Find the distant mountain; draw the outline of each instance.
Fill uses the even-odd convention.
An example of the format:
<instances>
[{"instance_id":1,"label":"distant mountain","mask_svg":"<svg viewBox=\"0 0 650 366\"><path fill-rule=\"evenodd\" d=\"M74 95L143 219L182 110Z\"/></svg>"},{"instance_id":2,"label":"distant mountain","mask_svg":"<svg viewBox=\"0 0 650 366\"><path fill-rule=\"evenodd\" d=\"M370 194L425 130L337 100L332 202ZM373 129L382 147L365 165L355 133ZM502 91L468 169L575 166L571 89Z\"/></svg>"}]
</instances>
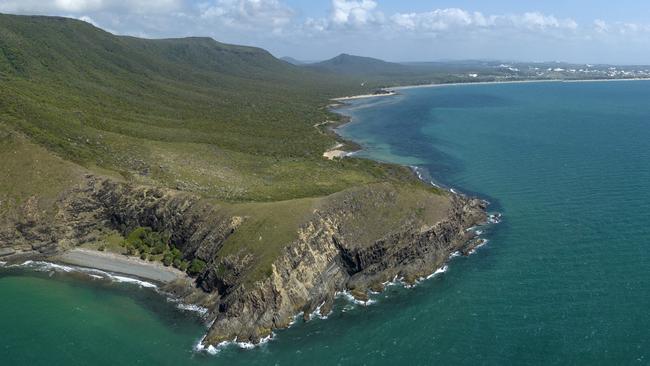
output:
<instances>
[{"instance_id":1,"label":"distant mountain","mask_svg":"<svg viewBox=\"0 0 650 366\"><path fill-rule=\"evenodd\" d=\"M401 64L393 63L374 58L357 56L346 54L342 54L331 59L324 61L308 65L308 67L316 70L333 72L338 74L355 75L375 75L398 74L409 73L410 67Z\"/></svg>"},{"instance_id":2,"label":"distant mountain","mask_svg":"<svg viewBox=\"0 0 650 366\"><path fill-rule=\"evenodd\" d=\"M286 57L281 57L280 60L282 60L288 63L295 65L303 65L307 63L307 62L299 60L296 59L288 56L284 56Z\"/></svg>"}]
</instances>

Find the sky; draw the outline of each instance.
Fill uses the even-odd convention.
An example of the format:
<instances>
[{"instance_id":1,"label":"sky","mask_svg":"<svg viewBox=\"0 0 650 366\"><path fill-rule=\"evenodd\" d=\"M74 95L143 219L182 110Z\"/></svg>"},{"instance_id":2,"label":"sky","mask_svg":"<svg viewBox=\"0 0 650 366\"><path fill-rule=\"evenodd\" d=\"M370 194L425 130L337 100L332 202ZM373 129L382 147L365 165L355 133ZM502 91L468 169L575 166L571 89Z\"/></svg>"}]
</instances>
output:
<instances>
[{"instance_id":1,"label":"sky","mask_svg":"<svg viewBox=\"0 0 650 366\"><path fill-rule=\"evenodd\" d=\"M650 0L547 0L541 1L505 0L196 0L0 0L0 13L56 15L80 19L116 34L152 38L208 36L222 42L264 47L278 57L289 56L302 60L322 60L344 53L381 58L390 61L426 61L464 59L484 59L518 61L560 61L588 63L650 64Z\"/></svg>"}]
</instances>

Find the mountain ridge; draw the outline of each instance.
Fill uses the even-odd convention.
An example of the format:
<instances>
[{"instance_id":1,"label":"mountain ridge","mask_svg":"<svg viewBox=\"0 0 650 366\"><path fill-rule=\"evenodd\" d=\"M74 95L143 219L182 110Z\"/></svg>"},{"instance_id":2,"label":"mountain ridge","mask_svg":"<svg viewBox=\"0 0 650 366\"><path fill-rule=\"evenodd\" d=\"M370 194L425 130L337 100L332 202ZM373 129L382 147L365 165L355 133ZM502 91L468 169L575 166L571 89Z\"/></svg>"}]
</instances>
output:
<instances>
[{"instance_id":1,"label":"mountain ridge","mask_svg":"<svg viewBox=\"0 0 650 366\"><path fill-rule=\"evenodd\" d=\"M403 73L410 71L408 67L397 63L393 63L378 59L369 57L352 55L345 53L339 55L327 60L307 65L309 68L347 75L351 74L362 75L382 74Z\"/></svg>"}]
</instances>

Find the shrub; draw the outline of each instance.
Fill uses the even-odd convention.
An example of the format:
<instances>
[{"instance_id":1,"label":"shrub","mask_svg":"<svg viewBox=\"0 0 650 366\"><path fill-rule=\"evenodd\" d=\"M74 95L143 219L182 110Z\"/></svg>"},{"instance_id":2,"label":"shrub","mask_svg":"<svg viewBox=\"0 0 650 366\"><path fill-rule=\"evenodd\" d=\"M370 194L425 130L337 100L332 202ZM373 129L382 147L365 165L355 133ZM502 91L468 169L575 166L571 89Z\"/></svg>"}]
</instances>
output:
<instances>
[{"instance_id":1,"label":"shrub","mask_svg":"<svg viewBox=\"0 0 650 366\"><path fill-rule=\"evenodd\" d=\"M148 258L150 261L154 261L153 256L164 254L163 263L168 266L172 264L177 259L182 261L182 254L179 249L174 248L170 251L169 241L171 236L165 232L158 232L154 231L149 227L135 227L127 236L122 245L127 248L127 255L135 255L139 252L142 259Z\"/></svg>"},{"instance_id":2,"label":"shrub","mask_svg":"<svg viewBox=\"0 0 650 366\"><path fill-rule=\"evenodd\" d=\"M154 231L148 227L137 227L128 234L125 240L126 245L130 245L139 250L154 254L161 254L168 248L169 238L169 234Z\"/></svg>"},{"instance_id":3,"label":"shrub","mask_svg":"<svg viewBox=\"0 0 650 366\"><path fill-rule=\"evenodd\" d=\"M182 259L182 254L180 250L174 247L171 251L171 254L174 259Z\"/></svg>"},{"instance_id":4,"label":"shrub","mask_svg":"<svg viewBox=\"0 0 650 366\"><path fill-rule=\"evenodd\" d=\"M204 271L206 264L205 262L199 259L194 259L191 263L188 269L188 273L192 275L196 275Z\"/></svg>"},{"instance_id":5,"label":"shrub","mask_svg":"<svg viewBox=\"0 0 650 366\"><path fill-rule=\"evenodd\" d=\"M187 271L189 267L189 262L185 260L184 259L179 267L179 269L182 271Z\"/></svg>"},{"instance_id":6,"label":"shrub","mask_svg":"<svg viewBox=\"0 0 650 366\"><path fill-rule=\"evenodd\" d=\"M160 254L164 253L167 249L168 251L168 246L167 244L163 242L159 242L151 248L151 254L157 255Z\"/></svg>"},{"instance_id":7,"label":"shrub","mask_svg":"<svg viewBox=\"0 0 650 366\"><path fill-rule=\"evenodd\" d=\"M164 257L163 258L163 264L166 266L170 266L172 264L173 260L173 259L170 253L166 253Z\"/></svg>"}]
</instances>

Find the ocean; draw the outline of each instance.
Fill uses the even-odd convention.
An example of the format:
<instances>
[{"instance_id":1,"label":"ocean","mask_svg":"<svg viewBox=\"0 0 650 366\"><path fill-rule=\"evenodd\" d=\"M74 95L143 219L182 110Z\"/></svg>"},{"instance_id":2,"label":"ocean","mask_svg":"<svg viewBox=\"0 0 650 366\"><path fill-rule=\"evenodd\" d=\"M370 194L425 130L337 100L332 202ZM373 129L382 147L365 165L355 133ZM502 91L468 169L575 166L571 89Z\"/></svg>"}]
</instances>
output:
<instances>
[{"instance_id":1,"label":"ocean","mask_svg":"<svg viewBox=\"0 0 650 366\"><path fill-rule=\"evenodd\" d=\"M353 305L341 297L329 318L296 323L291 329L276 331L274 340L250 350L231 345L213 355L193 350L206 327L193 312L182 310L151 288L49 270L0 269L0 359L2 364L49 365L295 365L500 365L506 363L521 365L650 365L650 122L650 81L618 81L614 82L558 82L446 86L400 90L399 96L353 100L340 112L352 116L352 122L340 128L338 133L363 145L361 156L418 167L433 183L491 201L490 210L503 213L503 221L483 234L489 242L472 256L452 258L446 271L409 289L394 285L375 297L376 303L368 306Z\"/></svg>"}]
</instances>

